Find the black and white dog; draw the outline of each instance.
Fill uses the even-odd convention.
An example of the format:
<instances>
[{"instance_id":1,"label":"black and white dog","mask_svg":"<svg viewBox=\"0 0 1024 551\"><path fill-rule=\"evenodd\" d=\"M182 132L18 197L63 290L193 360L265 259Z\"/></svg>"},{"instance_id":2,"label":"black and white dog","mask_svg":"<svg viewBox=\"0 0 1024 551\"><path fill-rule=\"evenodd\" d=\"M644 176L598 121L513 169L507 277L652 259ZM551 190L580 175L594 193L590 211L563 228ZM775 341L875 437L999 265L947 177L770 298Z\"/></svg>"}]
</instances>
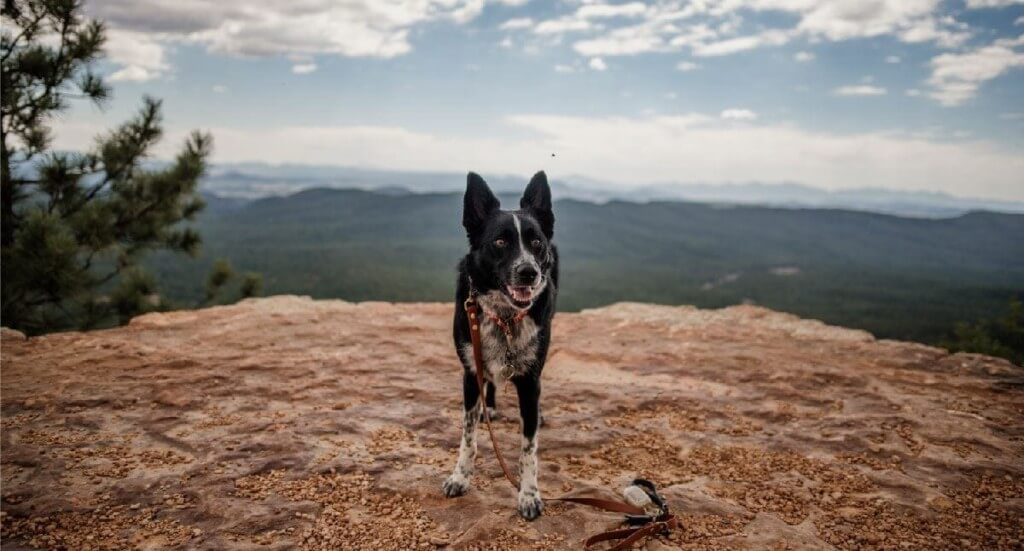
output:
<instances>
[{"instance_id":1,"label":"black and white dog","mask_svg":"<svg viewBox=\"0 0 1024 551\"><path fill-rule=\"evenodd\" d=\"M537 482L537 435L540 422L540 378L548 350L558 282L558 256L552 240L554 219L550 189L544 172L538 172L531 180L520 201L520 210L501 211L499 201L479 175L469 172L464 200L463 224L469 240L470 250L459 264L454 321L454 343L464 369L463 380L464 413L463 432L457 464L443 486L445 496L456 497L468 491L477 451L476 432L482 415L470 333L464 303L473 292L481 310L480 327L486 384L486 407L494 412L496 384L509 379L517 389L522 431L522 444L519 464L520 484L517 510L527 521L537 518L544 509Z\"/></svg>"}]
</instances>

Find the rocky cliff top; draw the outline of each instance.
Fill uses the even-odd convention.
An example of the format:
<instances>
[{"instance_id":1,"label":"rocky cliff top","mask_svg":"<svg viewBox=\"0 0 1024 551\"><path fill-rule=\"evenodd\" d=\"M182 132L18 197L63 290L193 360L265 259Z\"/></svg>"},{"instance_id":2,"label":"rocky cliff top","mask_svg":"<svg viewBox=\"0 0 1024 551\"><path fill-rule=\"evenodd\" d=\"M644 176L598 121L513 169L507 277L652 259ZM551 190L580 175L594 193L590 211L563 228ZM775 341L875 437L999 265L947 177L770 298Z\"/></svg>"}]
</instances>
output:
<instances>
[{"instance_id":1,"label":"rocky cliff top","mask_svg":"<svg viewBox=\"0 0 1024 551\"><path fill-rule=\"evenodd\" d=\"M146 315L119 329L31 338L4 330L2 345L2 530L4 547L91 548L307 548L577 548L583 536L617 526L616 515L550 502L543 517L530 524L517 518L513 497L483 436L473 489L464 498L444 499L439 486L454 463L460 434L461 374L450 341L452 304L351 303L282 296L203 310ZM647 548L937 548L1018 548L1024 541L1024 372L1003 360L892 341L747 305L715 310L633 304L620 304L557 317L542 401L547 423L540 434L540 483L547 498L564 493L612 495L637 474L656 481L685 526ZM514 389L499 391L498 437L508 457L515 457L519 441Z\"/></svg>"}]
</instances>

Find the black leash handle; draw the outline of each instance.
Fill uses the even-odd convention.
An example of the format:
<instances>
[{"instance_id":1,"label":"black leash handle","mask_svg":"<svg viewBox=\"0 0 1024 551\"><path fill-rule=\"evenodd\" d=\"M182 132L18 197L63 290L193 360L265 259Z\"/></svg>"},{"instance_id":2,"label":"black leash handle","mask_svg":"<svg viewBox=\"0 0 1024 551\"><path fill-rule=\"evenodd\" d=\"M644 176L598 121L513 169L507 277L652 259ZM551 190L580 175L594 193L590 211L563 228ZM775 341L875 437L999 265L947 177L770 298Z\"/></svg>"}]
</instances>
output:
<instances>
[{"instance_id":1,"label":"black leash handle","mask_svg":"<svg viewBox=\"0 0 1024 551\"><path fill-rule=\"evenodd\" d=\"M620 551L628 549L635 543L653 535L670 531L680 525L677 517L669 513L667 505L657 492L654 484L644 479L635 479L631 485L622 492L632 503L623 502L599 498L575 497L552 498L546 501L561 501L586 505L612 512L626 513L625 521L632 527L603 532L587 538L584 542L584 550L588 551L596 544L621 540L605 551ZM652 515L651 511L656 507L658 511L657 515ZM635 489L640 489L643 493L638 494Z\"/></svg>"}]
</instances>

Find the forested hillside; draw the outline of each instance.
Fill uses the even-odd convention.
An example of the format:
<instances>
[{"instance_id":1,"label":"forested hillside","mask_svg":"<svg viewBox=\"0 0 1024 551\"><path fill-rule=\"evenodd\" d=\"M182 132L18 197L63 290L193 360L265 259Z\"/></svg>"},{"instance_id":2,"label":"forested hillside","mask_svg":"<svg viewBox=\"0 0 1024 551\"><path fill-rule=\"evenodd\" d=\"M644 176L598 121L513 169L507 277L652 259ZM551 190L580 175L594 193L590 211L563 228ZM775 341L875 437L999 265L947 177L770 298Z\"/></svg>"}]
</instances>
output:
<instances>
[{"instance_id":1,"label":"forested hillside","mask_svg":"<svg viewBox=\"0 0 1024 551\"><path fill-rule=\"evenodd\" d=\"M935 342L947 335L956 322L998 315L1015 295L1024 295L1024 215L977 213L946 219L917 219L850 211L721 206L674 202L597 204L571 200L556 201L556 239L562 254L563 275L559 307L570 311L624 300L717 307L746 301L850 327L866 329L880 336ZM173 299L192 300L192 285L217 257L228 257L238 269L263 273L265 294L291 293L356 300L423 301L451 300L455 265L465 249L460 195L315 189L284 197L262 199L247 203L216 201L202 217L203 255L199 262L179 262L166 255L154 260L161 280ZM503 206L516 205L517 197L504 196Z\"/></svg>"}]
</instances>

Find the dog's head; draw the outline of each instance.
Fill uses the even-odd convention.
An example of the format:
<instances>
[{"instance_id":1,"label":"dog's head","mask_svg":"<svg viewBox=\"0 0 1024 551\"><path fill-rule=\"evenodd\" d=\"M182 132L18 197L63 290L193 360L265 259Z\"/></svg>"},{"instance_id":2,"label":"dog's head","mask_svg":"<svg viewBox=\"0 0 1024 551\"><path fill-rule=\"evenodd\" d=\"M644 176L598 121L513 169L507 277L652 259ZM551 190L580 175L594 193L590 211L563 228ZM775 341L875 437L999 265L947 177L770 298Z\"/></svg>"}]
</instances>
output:
<instances>
[{"instance_id":1,"label":"dog's head","mask_svg":"<svg viewBox=\"0 0 1024 551\"><path fill-rule=\"evenodd\" d=\"M537 172L530 181L520 201L520 209L512 211L501 210L499 201L482 178L473 172L468 174L464 202L463 225L466 230L470 245L467 270L477 291L481 293L500 291L511 305L521 309L529 307L543 291L549 281L551 268L554 257L551 251L554 221L550 189L544 172Z\"/></svg>"}]
</instances>

